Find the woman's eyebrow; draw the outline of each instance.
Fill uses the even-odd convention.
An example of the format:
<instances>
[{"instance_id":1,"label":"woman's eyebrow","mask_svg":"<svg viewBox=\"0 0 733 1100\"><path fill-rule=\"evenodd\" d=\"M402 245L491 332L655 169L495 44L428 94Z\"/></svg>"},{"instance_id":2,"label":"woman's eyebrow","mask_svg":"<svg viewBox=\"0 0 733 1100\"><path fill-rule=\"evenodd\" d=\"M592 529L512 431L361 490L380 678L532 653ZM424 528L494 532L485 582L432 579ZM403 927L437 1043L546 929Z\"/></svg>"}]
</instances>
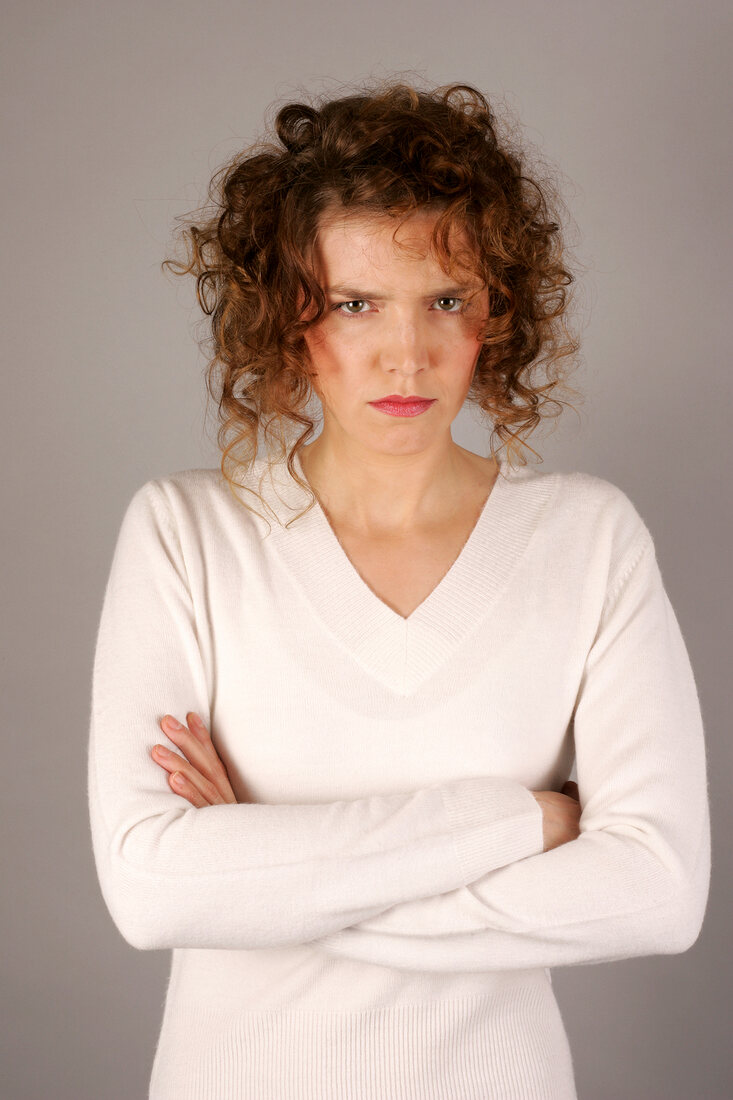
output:
<instances>
[{"instance_id":1,"label":"woman's eyebrow","mask_svg":"<svg viewBox=\"0 0 733 1100\"><path fill-rule=\"evenodd\" d=\"M352 286L337 285L327 288L327 293L341 295L347 297L351 300L374 299L389 301L391 297L379 291L370 291L356 288ZM476 290L476 287L464 286L452 286L435 289L426 293L425 298L452 297L463 296Z\"/></svg>"}]
</instances>

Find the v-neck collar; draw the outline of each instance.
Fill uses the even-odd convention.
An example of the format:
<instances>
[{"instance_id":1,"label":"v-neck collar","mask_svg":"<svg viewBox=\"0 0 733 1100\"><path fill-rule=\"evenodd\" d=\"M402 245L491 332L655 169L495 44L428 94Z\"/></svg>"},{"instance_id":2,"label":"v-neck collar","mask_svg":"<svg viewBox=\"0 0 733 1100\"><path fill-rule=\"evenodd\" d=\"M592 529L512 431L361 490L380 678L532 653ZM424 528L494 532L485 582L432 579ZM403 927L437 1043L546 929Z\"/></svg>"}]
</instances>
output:
<instances>
[{"instance_id":1,"label":"v-neck collar","mask_svg":"<svg viewBox=\"0 0 733 1100\"><path fill-rule=\"evenodd\" d=\"M421 604L406 618L394 611L371 590L349 559L318 501L303 515L295 519L311 499L290 476L284 459L273 463L268 471L266 461L257 459L259 489L281 522L272 526L270 537L278 556L324 625L369 674L396 694L410 695L443 665L490 611L490 605L506 584L558 482L558 474L538 473L526 466L513 471L502 456L498 475L470 534L448 571ZM307 482L298 455L294 462L299 475Z\"/></svg>"}]
</instances>

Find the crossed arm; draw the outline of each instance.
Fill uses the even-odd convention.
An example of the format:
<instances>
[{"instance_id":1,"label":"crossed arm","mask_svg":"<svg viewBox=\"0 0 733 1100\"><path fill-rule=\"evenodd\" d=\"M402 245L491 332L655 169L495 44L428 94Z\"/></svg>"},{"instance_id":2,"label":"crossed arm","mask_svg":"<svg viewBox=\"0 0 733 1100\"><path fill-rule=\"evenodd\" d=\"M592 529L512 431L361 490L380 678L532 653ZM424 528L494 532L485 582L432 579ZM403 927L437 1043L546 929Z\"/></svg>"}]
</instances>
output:
<instances>
[{"instance_id":1,"label":"crossed arm","mask_svg":"<svg viewBox=\"0 0 733 1100\"><path fill-rule=\"evenodd\" d=\"M193 722L183 738L161 723L177 750L174 761L153 757L170 775L167 792L146 755L155 707L162 701L182 716L187 705L205 714L206 692L186 571L173 527L157 488L150 485L137 494L124 521L107 590L96 652L89 771L93 839L102 889L110 911L129 942L141 948L202 947L243 948L318 941L325 951L396 968L456 971L567 965L687 950L701 929L709 888L710 834L702 725L694 680L676 619L663 588L652 545L642 541L607 600L573 713L579 790L532 793L511 779L476 777L410 793L307 806L238 805L208 732ZM568 816L577 813L577 834L554 847L546 842L547 799ZM175 787L173 773L180 772L189 786Z\"/></svg>"}]
</instances>

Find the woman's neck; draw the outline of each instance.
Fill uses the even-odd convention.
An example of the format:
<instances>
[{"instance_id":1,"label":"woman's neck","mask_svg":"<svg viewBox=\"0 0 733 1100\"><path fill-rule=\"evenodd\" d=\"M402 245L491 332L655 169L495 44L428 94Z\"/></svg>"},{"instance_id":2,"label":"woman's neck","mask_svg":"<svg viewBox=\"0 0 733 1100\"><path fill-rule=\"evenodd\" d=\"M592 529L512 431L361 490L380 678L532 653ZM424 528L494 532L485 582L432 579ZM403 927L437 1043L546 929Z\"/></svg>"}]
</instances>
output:
<instances>
[{"instance_id":1,"label":"woman's neck","mask_svg":"<svg viewBox=\"0 0 733 1100\"><path fill-rule=\"evenodd\" d=\"M334 453L320 438L300 450L301 466L308 482L324 510L334 522L365 535L403 535L412 531L440 526L487 496L498 473L498 463L493 459L480 456L450 441L445 453L402 456L378 454L356 457Z\"/></svg>"}]
</instances>

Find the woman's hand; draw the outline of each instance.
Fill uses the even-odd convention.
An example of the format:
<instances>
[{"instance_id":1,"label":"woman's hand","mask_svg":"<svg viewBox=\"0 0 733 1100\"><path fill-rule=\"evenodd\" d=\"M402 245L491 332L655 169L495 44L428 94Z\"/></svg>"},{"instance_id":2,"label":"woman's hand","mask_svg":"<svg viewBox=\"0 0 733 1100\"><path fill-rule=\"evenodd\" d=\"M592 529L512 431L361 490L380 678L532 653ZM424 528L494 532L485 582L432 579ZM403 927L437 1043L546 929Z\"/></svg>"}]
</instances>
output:
<instances>
[{"instance_id":1,"label":"woman's hand","mask_svg":"<svg viewBox=\"0 0 733 1100\"><path fill-rule=\"evenodd\" d=\"M567 781L563 786L562 793L551 791L531 791L543 811L543 823L544 852L576 839L580 835L579 822L582 811L580 807L578 785L574 781Z\"/></svg>"},{"instance_id":2,"label":"woman's hand","mask_svg":"<svg viewBox=\"0 0 733 1100\"><path fill-rule=\"evenodd\" d=\"M152 759L169 773L168 781L174 792L181 795L198 808L216 804L237 803L226 770L214 747L208 730L198 715L190 711L186 716L188 727L180 725L172 716L166 715L158 724L166 736L183 752L184 758L160 745L155 745L151 752Z\"/></svg>"}]
</instances>

